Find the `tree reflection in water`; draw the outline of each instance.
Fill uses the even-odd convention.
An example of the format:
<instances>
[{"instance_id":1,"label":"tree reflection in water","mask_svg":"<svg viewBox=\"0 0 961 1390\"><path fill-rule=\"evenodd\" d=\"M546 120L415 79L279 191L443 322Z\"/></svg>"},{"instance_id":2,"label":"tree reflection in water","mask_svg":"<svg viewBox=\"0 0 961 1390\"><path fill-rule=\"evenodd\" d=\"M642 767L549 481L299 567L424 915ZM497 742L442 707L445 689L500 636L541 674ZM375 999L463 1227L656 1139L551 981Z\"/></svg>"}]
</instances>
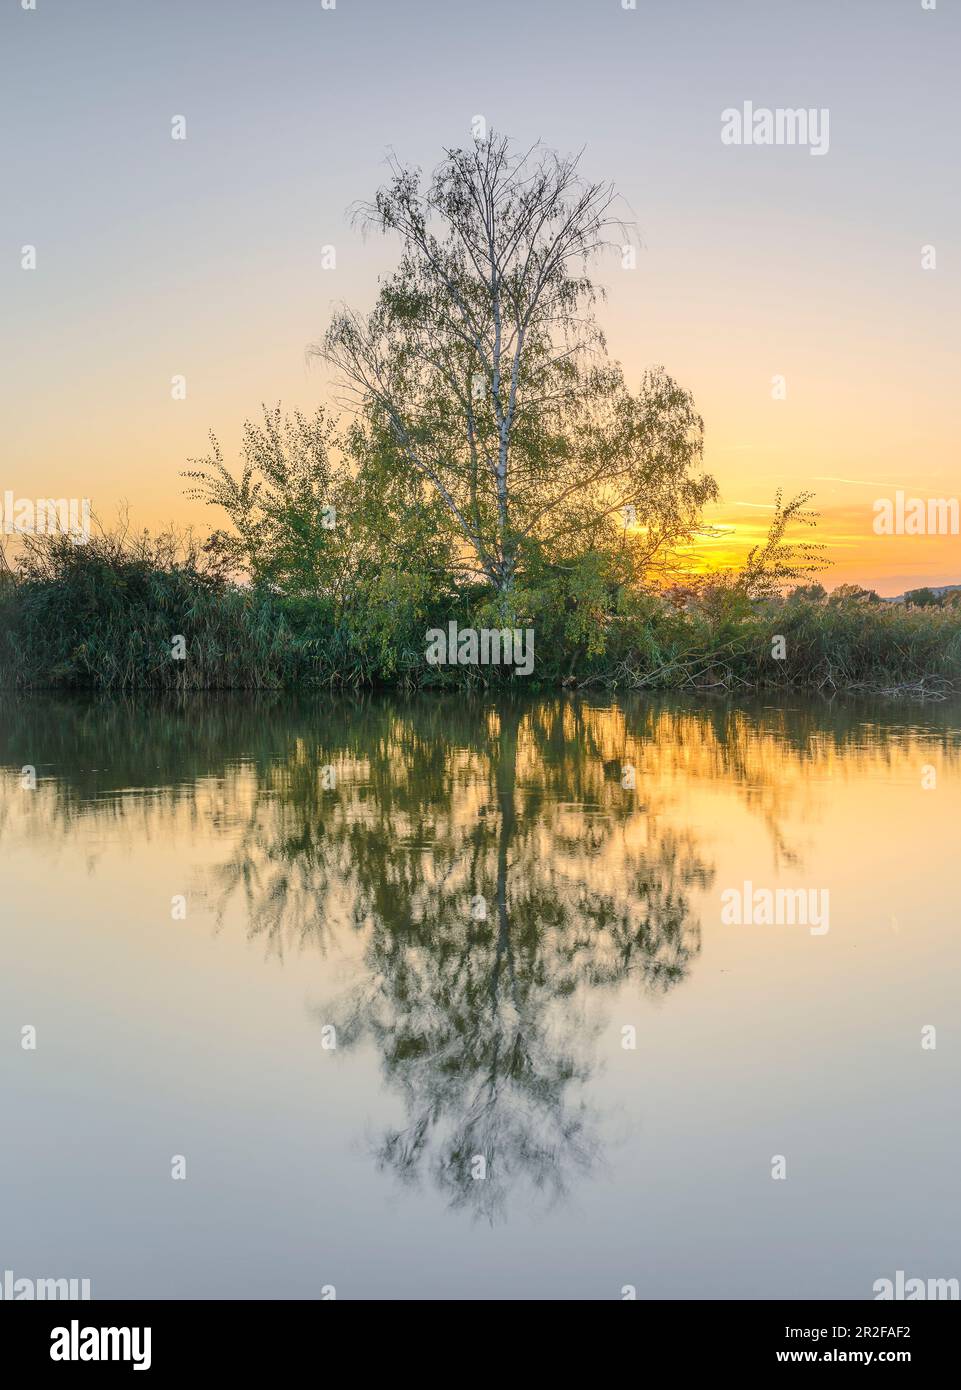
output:
<instances>
[{"instance_id":1,"label":"tree reflection in water","mask_svg":"<svg viewBox=\"0 0 961 1390\"><path fill-rule=\"evenodd\" d=\"M352 926L365 934L362 974L352 990L317 1013L319 1021L334 1022L342 1050L373 1040L388 1084L403 1098L406 1120L374 1141L377 1161L410 1184L427 1174L451 1202L493 1221L527 1188L549 1202L563 1195L573 1174L586 1171L598 1157L597 1121L588 1096L597 1031L596 993L634 976L648 990L664 992L683 979L700 946L699 927L690 910L688 891L711 880L690 836L670 829L621 784L621 761L604 757L591 721L561 703L483 708L433 727L432 712L398 713L358 759L333 743L323 754L337 769L336 791L324 794L316 757L288 770L266 823L255 814L243 855L225 870L226 888L242 883L254 918L275 933L290 912L301 936L312 919L320 935L331 928L337 903L349 905ZM271 864L254 882L249 866Z\"/></svg>"},{"instance_id":2,"label":"tree reflection in water","mask_svg":"<svg viewBox=\"0 0 961 1390\"><path fill-rule=\"evenodd\" d=\"M183 822L211 841L213 863L202 884L222 918L239 897L251 935L277 954L356 941L361 965L355 984L318 1011L318 1020L336 1023L340 1051L375 1044L387 1083L403 1100L404 1122L373 1141L378 1161L409 1183L428 1178L455 1204L493 1221L528 1192L550 1203L600 1159L600 1118L590 1101L605 996L626 982L661 995L685 979L701 945L692 901L713 879L679 807L683 788L722 784L768 826L774 862L798 862L783 825L816 816L819 787L854 764L888 781L895 761L912 768L935 754L957 763L956 709L927 706L923 714L849 704L767 708L675 700L608 702L559 698L495 703L448 698L335 700L272 695L256 699L224 696L158 703L5 698L0 725L0 766L14 770L37 762L41 785L26 803L15 790L19 829L50 843L76 832L148 838ZM636 767L636 789L621 785L624 764ZM0 794L0 839L13 801Z\"/></svg>"}]
</instances>

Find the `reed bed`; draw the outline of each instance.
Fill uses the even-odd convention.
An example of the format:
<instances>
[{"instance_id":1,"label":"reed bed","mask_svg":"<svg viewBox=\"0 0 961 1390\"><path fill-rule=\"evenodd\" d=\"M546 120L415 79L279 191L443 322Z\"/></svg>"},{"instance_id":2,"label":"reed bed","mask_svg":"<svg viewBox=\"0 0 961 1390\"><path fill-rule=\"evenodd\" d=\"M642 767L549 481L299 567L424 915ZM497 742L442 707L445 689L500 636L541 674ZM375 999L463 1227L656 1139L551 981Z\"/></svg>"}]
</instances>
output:
<instances>
[{"instance_id":1,"label":"reed bed","mask_svg":"<svg viewBox=\"0 0 961 1390\"><path fill-rule=\"evenodd\" d=\"M570 601L552 606L549 597L527 594L533 616L517 619L535 630L534 674L519 677L508 667L431 667L425 660L425 631L455 618L461 626L483 625L490 603L481 595L452 591L418 601L400 601L387 583L340 598L290 596L233 582L206 563L203 547L176 547L166 539L96 537L82 547L64 540L36 543L16 569L0 572L0 684L5 688L60 688L104 691L262 689L375 686L477 688L508 683L529 690L554 687L705 691L796 690L897 694L938 698L961 690L961 605L920 607L806 597L751 599L735 591L707 591L681 604L651 593L620 595L609 612L576 613Z\"/></svg>"}]
</instances>

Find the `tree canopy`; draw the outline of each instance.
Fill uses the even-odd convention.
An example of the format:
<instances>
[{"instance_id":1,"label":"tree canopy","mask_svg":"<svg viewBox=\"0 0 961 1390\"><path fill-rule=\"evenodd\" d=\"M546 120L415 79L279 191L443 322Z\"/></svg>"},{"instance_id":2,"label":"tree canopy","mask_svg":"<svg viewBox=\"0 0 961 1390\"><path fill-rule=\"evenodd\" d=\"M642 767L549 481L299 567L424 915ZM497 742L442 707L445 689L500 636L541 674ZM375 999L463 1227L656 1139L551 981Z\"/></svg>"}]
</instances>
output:
<instances>
[{"instance_id":1,"label":"tree canopy","mask_svg":"<svg viewBox=\"0 0 961 1390\"><path fill-rule=\"evenodd\" d=\"M401 260L366 316L346 307L338 311L316 352L334 369L345 399L354 406L367 453L410 483L411 495L439 500L464 570L505 595L534 560L559 565L598 547L626 548L638 573L693 532L704 504L718 495L715 481L700 471L704 427L690 395L658 367L646 373L637 392L628 390L621 368L609 359L594 310L603 293L587 274L616 229L614 188L582 179L577 160L538 147L516 154L506 139L493 134L466 150L449 150L430 180L394 162L390 181L356 213L362 223L400 238Z\"/></svg>"}]
</instances>

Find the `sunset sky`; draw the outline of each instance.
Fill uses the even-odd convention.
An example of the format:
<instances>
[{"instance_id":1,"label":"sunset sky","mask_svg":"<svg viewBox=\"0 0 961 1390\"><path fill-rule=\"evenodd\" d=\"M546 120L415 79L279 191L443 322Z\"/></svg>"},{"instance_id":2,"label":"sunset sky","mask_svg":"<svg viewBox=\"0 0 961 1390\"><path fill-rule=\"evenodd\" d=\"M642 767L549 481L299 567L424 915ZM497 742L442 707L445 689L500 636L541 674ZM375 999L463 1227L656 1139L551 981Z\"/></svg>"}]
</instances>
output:
<instances>
[{"instance_id":1,"label":"sunset sky","mask_svg":"<svg viewBox=\"0 0 961 1390\"><path fill-rule=\"evenodd\" d=\"M33 12L7 0L0 15L0 110L3 126L0 285L6 363L0 381L0 494L90 497L100 519L110 521L125 498L136 526L216 520L182 495L181 471L215 430L231 457L244 419L265 402L309 409L330 397L329 378L304 352L325 330L334 303L368 308L397 246L352 229L346 210L385 179L385 152L431 169L446 146L468 143L475 115L521 142L582 150L586 175L615 182L644 242L634 271L609 258L597 271L610 296L600 311L611 349L635 384L646 366L660 363L693 393L706 424L706 461L724 495L710 519L731 529L705 551L725 564L764 534L775 490L814 490L832 565L827 585L855 579L891 595L918 583L961 582L961 537L873 535L872 502L883 496L958 496L960 241L956 144L961 114L955 59L961 4L897 0L641 0L633 11L611 0L353 0L204 0L39 0ZM828 108L830 149L723 145L721 112L750 100L757 107ZM21 269L22 247L36 246L36 270ZM187 140L171 140L171 120L185 116ZM173 376L186 377L187 399L171 399ZM336 247L336 269L322 269L322 247ZM785 377L786 400L771 399L773 377ZM936 269L922 269L924 246L935 247Z\"/></svg>"}]
</instances>

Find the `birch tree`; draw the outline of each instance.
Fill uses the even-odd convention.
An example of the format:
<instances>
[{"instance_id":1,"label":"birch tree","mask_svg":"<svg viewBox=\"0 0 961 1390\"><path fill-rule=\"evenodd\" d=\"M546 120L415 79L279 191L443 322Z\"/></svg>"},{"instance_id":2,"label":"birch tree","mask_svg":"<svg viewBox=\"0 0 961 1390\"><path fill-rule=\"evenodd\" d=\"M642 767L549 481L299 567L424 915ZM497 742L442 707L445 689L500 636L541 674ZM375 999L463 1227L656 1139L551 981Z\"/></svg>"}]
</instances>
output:
<instances>
[{"instance_id":1,"label":"birch tree","mask_svg":"<svg viewBox=\"0 0 961 1390\"><path fill-rule=\"evenodd\" d=\"M402 252L396 271L382 282L374 308L366 316L342 307L315 352L329 364L370 440L368 451L408 478L420 497L440 500L465 568L507 597L532 553L551 561L625 538L625 518L643 563L693 532L703 504L717 495L714 480L698 472L704 429L690 396L660 368L647 372L636 394L627 389L621 368L609 358L595 312L603 293L588 275L593 262L627 229L615 218L616 194L612 185L584 180L577 157L563 157L537 146L519 153L494 133L465 150L449 150L430 180L392 160L390 179L371 201L355 209L361 224L399 237Z\"/></svg>"}]
</instances>

